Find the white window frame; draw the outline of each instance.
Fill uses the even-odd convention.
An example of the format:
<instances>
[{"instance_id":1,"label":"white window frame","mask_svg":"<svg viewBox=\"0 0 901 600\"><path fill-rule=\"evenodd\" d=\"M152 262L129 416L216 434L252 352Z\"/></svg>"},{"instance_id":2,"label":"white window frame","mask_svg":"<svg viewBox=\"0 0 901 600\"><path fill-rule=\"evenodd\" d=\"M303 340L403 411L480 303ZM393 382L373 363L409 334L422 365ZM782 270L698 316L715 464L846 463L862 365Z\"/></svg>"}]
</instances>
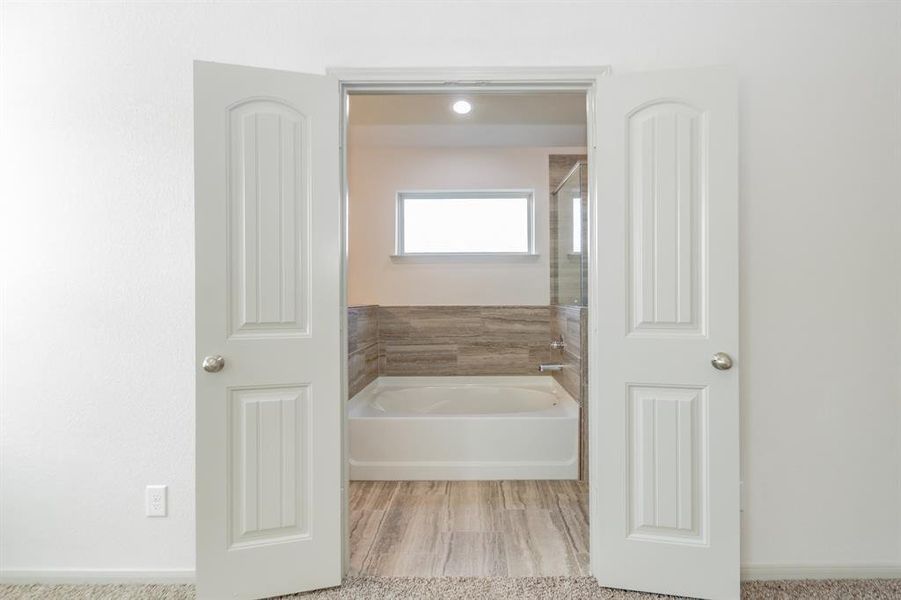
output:
<instances>
[{"instance_id":1,"label":"white window frame","mask_svg":"<svg viewBox=\"0 0 901 600\"><path fill-rule=\"evenodd\" d=\"M397 192L396 197L395 257L474 257L487 256L496 257L537 256L535 234L535 211L534 190L528 189L494 189L470 190L406 190ZM496 252L486 251L464 252L407 252L404 245L404 200L410 198L420 199L479 198L521 198L526 196L527 202L528 252Z\"/></svg>"}]
</instances>

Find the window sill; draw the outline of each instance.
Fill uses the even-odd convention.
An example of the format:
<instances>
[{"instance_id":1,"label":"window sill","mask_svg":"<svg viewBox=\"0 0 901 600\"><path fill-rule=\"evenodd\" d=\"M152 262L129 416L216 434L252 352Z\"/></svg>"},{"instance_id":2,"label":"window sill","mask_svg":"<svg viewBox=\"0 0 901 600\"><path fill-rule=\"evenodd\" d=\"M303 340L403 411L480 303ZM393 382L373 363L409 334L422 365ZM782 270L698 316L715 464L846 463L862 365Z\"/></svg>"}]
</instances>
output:
<instances>
[{"instance_id":1,"label":"window sill","mask_svg":"<svg viewBox=\"0 0 901 600\"><path fill-rule=\"evenodd\" d=\"M413 263L446 262L471 262L475 263L484 262L531 262L536 261L540 258L540 254L534 253L416 253L412 254L390 255L390 261L401 263L409 262Z\"/></svg>"}]
</instances>

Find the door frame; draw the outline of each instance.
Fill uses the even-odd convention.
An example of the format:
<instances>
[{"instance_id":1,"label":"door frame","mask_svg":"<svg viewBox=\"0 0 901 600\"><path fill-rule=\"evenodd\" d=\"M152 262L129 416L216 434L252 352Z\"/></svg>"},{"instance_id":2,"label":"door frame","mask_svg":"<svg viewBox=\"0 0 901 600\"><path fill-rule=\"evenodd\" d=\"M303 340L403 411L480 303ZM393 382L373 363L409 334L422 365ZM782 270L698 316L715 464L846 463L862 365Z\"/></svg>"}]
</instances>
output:
<instances>
[{"instance_id":1,"label":"door frame","mask_svg":"<svg viewBox=\"0 0 901 600\"><path fill-rule=\"evenodd\" d=\"M598 356L599 342L595 320L605 303L598 293L601 289L595 266L597 234L593 219L598 199L596 160L597 140L595 99L598 78L611 76L610 66L589 66L585 67L371 68L328 68L325 73L338 78L341 119L339 132L341 213L340 318L341 335L340 346L342 416L342 545L345 577L348 571L350 551L348 524L349 512L348 491L349 487L347 415L347 281L349 184L347 176L347 144L349 96L355 94L392 94L470 92L537 92L582 91L586 97L586 121L588 168L588 266L588 357ZM595 456L598 432L596 420L591 419L588 428L589 484L589 570L591 574L601 571L595 563L597 553L591 552L600 539L600 520L597 502L593 502L599 482L598 461ZM596 378L599 370L591 367L589 358L588 397L581 400L587 404L590 414L599 415ZM621 486L622 482L609 480L608 485Z\"/></svg>"}]
</instances>

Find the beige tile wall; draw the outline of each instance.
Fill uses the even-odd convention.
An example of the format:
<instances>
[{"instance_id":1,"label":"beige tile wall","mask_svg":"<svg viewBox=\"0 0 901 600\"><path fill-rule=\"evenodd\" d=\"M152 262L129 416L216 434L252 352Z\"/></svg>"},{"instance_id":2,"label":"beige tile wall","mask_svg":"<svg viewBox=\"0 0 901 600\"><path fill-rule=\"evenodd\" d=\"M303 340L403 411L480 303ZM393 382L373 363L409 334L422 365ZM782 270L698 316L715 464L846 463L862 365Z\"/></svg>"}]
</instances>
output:
<instances>
[{"instance_id":1,"label":"beige tile wall","mask_svg":"<svg viewBox=\"0 0 901 600\"><path fill-rule=\"evenodd\" d=\"M384 375L507 375L538 374L538 363L547 361L549 354L550 310L548 306L381 306L379 310L379 374Z\"/></svg>"},{"instance_id":2,"label":"beige tile wall","mask_svg":"<svg viewBox=\"0 0 901 600\"><path fill-rule=\"evenodd\" d=\"M348 307L348 388L350 398L380 375L434 376L447 375L538 375L538 364L549 360L550 322L550 306L407 306L385 307L367 305Z\"/></svg>"},{"instance_id":3,"label":"beige tile wall","mask_svg":"<svg viewBox=\"0 0 901 600\"><path fill-rule=\"evenodd\" d=\"M559 362L564 365L564 369L553 374L558 381L578 402L581 398L581 307L575 306L554 306L550 307L551 339L562 337L565 344L564 350L550 350L550 358L552 362Z\"/></svg>"},{"instance_id":4,"label":"beige tile wall","mask_svg":"<svg viewBox=\"0 0 901 600\"><path fill-rule=\"evenodd\" d=\"M352 306L348 308L348 390L349 398L353 396L378 377L378 307L374 305Z\"/></svg>"}]
</instances>

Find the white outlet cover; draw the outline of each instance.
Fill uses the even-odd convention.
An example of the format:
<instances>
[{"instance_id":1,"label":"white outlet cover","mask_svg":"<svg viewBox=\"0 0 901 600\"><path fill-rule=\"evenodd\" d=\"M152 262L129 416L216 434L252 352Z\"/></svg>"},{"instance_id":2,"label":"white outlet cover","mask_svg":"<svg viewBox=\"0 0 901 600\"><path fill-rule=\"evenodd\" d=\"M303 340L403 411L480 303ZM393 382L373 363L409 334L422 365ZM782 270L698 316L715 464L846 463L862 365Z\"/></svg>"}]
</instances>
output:
<instances>
[{"instance_id":1,"label":"white outlet cover","mask_svg":"<svg viewBox=\"0 0 901 600\"><path fill-rule=\"evenodd\" d=\"M163 517L167 516L167 485L147 485L145 495L145 514L149 517Z\"/></svg>"}]
</instances>

